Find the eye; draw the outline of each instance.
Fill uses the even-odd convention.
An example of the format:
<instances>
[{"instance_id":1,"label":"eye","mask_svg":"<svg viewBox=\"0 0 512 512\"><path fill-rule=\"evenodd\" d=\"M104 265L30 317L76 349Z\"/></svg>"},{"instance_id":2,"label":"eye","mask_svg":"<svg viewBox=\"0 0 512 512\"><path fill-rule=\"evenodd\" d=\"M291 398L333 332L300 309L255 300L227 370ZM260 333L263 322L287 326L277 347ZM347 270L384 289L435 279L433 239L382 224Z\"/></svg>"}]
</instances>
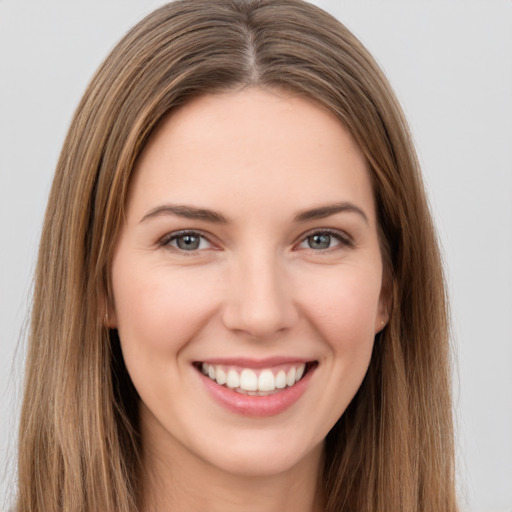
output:
<instances>
[{"instance_id":1,"label":"eye","mask_svg":"<svg viewBox=\"0 0 512 512\"><path fill-rule=\"evenodd\" d=\"M330 231L317 231L307 235L299 245L299 248L310 249L316 251L324 251L335 248L338 246L353 246L352 241L347 237L339 233Z\"/></svg>"},{"instance_id":2,"label":"eye","mask_svg":"<svg viewBox=\"0 0 512 512\"><path fill-rule=\"evenodd\" d=\"M175 233L171 233L163 238L160 242L160 246L170 247L182 251L191 252L199 250L211 248L212 245L205 236L200 233L193 231L183 231Z\"/></svg>"}]
</instances>

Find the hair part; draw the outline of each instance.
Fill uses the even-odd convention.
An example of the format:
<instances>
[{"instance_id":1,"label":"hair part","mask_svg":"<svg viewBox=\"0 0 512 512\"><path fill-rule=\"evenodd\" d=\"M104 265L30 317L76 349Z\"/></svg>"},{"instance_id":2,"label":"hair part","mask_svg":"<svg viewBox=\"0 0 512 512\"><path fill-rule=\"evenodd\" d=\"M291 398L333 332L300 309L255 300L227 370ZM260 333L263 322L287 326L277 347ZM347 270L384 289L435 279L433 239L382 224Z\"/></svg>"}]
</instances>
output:
<instances>
[{"instance_id":1,"label":"hair part","mask_svg":"<svg viewBox=\"0 0 512 512\"><path fill-rule=\"evenodd\" d=\"M390 291L390 322L377 337L369 370L355 398L327 437L322 485L326 511L391 512L456 512L446 303L440 255L415 153L404 116L385 77L364 47L342 24L320 9L299 0L179 0L158 9L130 30L99 68L77 108L58 163L45 217L38 259L19 446L19 480L18 511L135 511L140 500L140 439L136 392L123 364L117 333L104 326L105 307L113 302L109 272L117 236L123 222L127 191L136 161L157 124L172 111L199 95L249 87L280 88L314 100L336 115L357 141L369 164L375 194L386 281Z\"/></svg>"}]
</instances>

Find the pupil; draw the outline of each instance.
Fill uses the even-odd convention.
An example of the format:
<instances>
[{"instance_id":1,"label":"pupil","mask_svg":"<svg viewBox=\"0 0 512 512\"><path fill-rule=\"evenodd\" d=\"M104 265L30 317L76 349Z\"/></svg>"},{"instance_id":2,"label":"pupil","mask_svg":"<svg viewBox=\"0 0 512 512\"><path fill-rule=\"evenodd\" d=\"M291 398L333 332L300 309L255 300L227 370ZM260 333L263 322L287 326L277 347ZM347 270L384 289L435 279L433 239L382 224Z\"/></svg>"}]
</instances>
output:
<instances>
[{"instance_id":1,"label":"pupil","mask_svg":"<svg viewBox=\"0 0 512 512\"><path fill-rule=\"evenodd\" d=\"M316 234L309 237L309 246L314 249L325 249L329 248L331 239L331 236L328 234Z\"/></svg>"},{"instance_id":2,"label":"pupil","mask_svg":"<svg viewBox=\"0 0 512 512\"><path fill-rule=\"evenodd\" d=\"M183 235L177 239L177 244L180 249L187 250L194 250L198 248L199 246L200 240L198 236L192 235Z\"/></svg>"}]
</instances>

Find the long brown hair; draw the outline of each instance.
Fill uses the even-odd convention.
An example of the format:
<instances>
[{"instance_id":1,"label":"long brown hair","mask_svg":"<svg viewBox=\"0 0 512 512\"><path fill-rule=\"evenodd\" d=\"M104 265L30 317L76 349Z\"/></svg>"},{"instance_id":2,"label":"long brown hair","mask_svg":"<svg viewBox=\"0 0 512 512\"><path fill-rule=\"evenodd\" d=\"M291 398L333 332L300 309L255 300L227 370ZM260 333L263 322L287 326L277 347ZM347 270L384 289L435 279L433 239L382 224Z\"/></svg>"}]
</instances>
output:
<instances>
[{"instance_id":1,"label":"long brown hair","mask_svg":"<svg viewBox=\"0 0 512 512\"><path fill-rule=\"evenodd\" d=\"M283 88L317 101L334 113L353 135L368 160L375 192L385 270L392 299L389 324L376 339L369 370L358 393L327 437L322 482L326 512L456 512L446 304L439 252L417 161L404 117L389 84L368 52L342 24L320 9L299 0L178 0L153 12L129 32L106 59L88 87L76 111L59 160L45 218L37 266L25 388L20 429L18 511L121 512L136 511L139 499L140 443L136 393L124 367L116 332L105 328L104 314L111 297L108 269L123 216L126 194L134 164L157 123L169 112L198 95L248 86Z\"/></svg>"}]
</instances>

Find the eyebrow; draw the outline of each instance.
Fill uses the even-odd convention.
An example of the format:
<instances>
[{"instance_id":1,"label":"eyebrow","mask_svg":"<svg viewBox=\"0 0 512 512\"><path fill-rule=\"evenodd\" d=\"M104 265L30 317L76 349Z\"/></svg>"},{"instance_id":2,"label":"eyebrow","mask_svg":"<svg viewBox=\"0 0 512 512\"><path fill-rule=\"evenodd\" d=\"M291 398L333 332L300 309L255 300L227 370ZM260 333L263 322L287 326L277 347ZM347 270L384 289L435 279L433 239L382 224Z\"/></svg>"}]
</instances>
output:
<instances>
[{"instance_id":1,"label":"eyebrow","mask_svg":"<svg viewBox=\"0 0 512 512\"><path fill-rule=\"evenodd\" d=\"M201 220L217 224L226 224L227 220L223 215L217 212L207 209L198 208L190 206L165 204L166 205L159 206L151 210L143 216L140 222L141 223L151 218L163 215L170 214L189 219Z\"/></svg>"},{"instance_id":2,"label":"eyebrow","mask_svg":"<svg viewBox=\"0 0 512 512\"><path fill-rule=\"evenodd\" d=\"M200 220L216 224L227 224L228 220L220 213L212 210L182 205L165 204L154 208L142 217L140 223L154 217L170 214L189 219ZM334 215L338 213L349 212L355 213L361 216L368 225L368 218L364 211L353 203L347 202L339 202L332 204L318 207L301 211L294 218L294 222L303 222L321 219Z\"/></svg>"},{"instance_id":3,"label":"eyebrow","mask_svg":"<svg viewBox=\"0 0 512 512\"><path fill-rule=\"evenodd\" d=\"M340 202L302 211L297 214L294 219L295 222L303 222L313 220L323 219L335 214L345 212L350 212L358 214L364 219L367 224L370 224L367 216L363 210L354 204L349 202Z\"/></svg>"}]
</instances>

